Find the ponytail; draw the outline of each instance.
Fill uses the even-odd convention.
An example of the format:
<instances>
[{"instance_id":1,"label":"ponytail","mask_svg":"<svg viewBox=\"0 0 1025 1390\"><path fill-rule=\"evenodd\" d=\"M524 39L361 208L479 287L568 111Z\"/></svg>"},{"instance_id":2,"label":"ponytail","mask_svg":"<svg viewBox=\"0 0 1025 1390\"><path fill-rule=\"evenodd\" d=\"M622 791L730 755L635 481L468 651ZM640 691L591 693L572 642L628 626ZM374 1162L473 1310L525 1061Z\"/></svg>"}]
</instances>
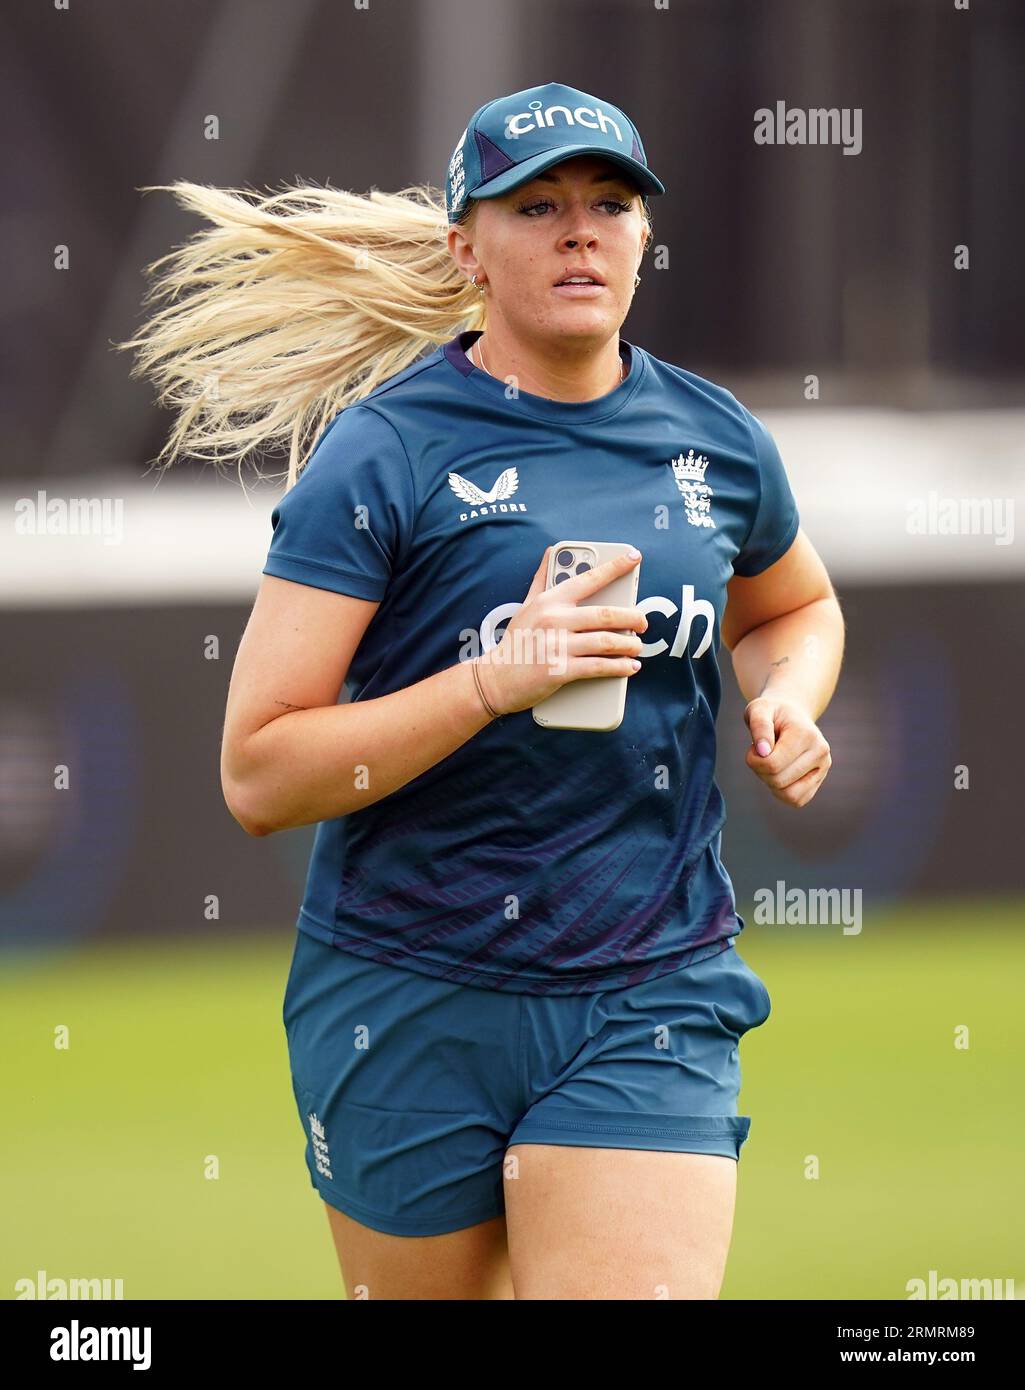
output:
<instances>
[{"instance_id":1,"label":"ponytail","mask_svg":"<svg viewBox=\"0 0 1025 1390\"><path fill-rule=\"evenodd\" d=\"M461 329L484 327L484 302L448 254L445 202L426 184L387 194L373 188L367 196L303 183L266 196L181 181L139 189L171 191L183 207L206 217L213 225L145 268L156 280L141 302L167 301L121 349L138 349L131 377L150 376L159 388L158 403L177 411L177 420L156 461L166 469L180 453L211 463L242 462L251 451L289 452L286 484L291 487L329 420Z\"/></svg>"}]
</instances>

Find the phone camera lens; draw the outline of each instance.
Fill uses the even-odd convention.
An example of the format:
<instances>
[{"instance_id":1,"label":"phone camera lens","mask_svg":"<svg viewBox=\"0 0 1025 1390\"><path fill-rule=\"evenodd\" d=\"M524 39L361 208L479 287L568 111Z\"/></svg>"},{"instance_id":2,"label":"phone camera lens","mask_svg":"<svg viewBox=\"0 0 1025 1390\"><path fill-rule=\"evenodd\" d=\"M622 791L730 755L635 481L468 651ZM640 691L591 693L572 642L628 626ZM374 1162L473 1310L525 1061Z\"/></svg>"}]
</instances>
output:
<instances>
[{"instance_id":1,"label":"phone camera lens","mask_svg":"<svg viewBox=\"0 0 1025 1390\"><path fill-rule=\"evenodd\" d=\"M561 573L557 573L554 578L554 585L567 580L572 576L567 573L563 572Z\"/></svg>"},{"instance_id":2,"label":"phone camera lens","mask_svg":"<svg viewBox=\"0 0 1025 1390\"><path fill-rule=\"evenodd\" d=\"M576 573L579 574L586 572L591 568L590 564L586 562L580 562L576 567Z\"/></svg>"},{"instance_id":3,"label":"phone camera lens","mask_svg":"<svg viewBox=\"0 0 1025 1390\"><path fill-rule=\"evenodd\" d=\"M568 567L572 563L573 555L571 551L564 549L557 553L557 563L562 566Z\"/></svg>"}]
</instances>

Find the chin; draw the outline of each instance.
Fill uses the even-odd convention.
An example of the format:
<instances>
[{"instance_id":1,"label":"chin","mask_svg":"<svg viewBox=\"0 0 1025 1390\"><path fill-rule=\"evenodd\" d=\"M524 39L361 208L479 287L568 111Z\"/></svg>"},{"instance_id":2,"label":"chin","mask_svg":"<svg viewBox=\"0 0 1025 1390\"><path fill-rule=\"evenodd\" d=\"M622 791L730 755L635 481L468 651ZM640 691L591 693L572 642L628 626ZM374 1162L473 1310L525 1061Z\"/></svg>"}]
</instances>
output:
<instances>
[{"instance_id":1,"label":"chin","mask_svg":"<svg viewBox=\"0 0 1025 1390\"><path fill-rule=\"evenodd\" d=\"M571 335L575 334L586 335L610 335L616 331L617 325L613 317L607 310L597 311L582 304L569 306L552 320L552 325L556 330Z\"/></svg>"}]
</instances>

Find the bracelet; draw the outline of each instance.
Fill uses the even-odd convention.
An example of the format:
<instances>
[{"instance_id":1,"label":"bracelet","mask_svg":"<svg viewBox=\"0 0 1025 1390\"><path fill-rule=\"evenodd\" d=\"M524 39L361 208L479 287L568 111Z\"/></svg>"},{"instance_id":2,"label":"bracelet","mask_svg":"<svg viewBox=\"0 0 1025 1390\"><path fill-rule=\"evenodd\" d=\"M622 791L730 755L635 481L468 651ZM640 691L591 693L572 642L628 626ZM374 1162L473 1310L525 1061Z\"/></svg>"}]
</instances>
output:
<instances>
[{"instance_id":1,"label":"bracelet","mask_svg":"<svg viewBox=\"0 0 1025 1390\"><path fill-rule=\"evenodd\" d=\"M497 711L492 708L484 693L481 682L478 666L480 658L474 658L471 662L475 682L478 692L487 712L494 718L500 717Z\"/></svg>"}]
</instances>

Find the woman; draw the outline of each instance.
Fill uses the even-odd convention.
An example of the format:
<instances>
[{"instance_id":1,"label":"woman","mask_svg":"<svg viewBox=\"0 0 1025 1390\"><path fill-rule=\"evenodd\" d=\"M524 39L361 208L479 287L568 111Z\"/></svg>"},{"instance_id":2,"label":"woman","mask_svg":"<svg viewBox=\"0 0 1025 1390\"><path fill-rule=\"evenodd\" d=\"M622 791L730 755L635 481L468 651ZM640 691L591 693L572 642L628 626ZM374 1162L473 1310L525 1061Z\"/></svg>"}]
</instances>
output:
<instances>
[{"instance_id":1,"label":"woman","mask_svg":"<svg viewBox=\"0 0 1025 1390\"><path fill-rule=\"evenodd\" d=\"M176 184L178 196L219 224L173 256L159 289L172 301L134 344L181 417L167 448L220 459L287 442L290 487L276 508L264 577L236 658L225 720L221 778L229 810L251 835L318 822L283 1012L311 1182L324 1201L350 1298L717 1298L732 1230L737 1163L751 1120L737 1114L739 1037L769 1017L770 996L732 942L743 926L720 854L724 802L714 780L719 641L726 643L747 705L748 765L783 803L806 806L829 770L829 748L815 723L834 690L842 655L843 621L825 569L805 535L773 440L731 393L620 339L651 230L645 195L662 194L631 120L610 103L555 83L489 101L472 118L449 163L444 213L427 188L367 197L303 187L253 205L240 195ZM628 677L625 718L611 733L539 727L531 708L568 681ZM564 540L628 542L639 551L544 588L549 547ZM590 602L604 583L640 563L638 603L623 607ZM537 635L565 661L532 659ZM299 476L305 438L317 444Z\"/></svg>"}]
</instances>

